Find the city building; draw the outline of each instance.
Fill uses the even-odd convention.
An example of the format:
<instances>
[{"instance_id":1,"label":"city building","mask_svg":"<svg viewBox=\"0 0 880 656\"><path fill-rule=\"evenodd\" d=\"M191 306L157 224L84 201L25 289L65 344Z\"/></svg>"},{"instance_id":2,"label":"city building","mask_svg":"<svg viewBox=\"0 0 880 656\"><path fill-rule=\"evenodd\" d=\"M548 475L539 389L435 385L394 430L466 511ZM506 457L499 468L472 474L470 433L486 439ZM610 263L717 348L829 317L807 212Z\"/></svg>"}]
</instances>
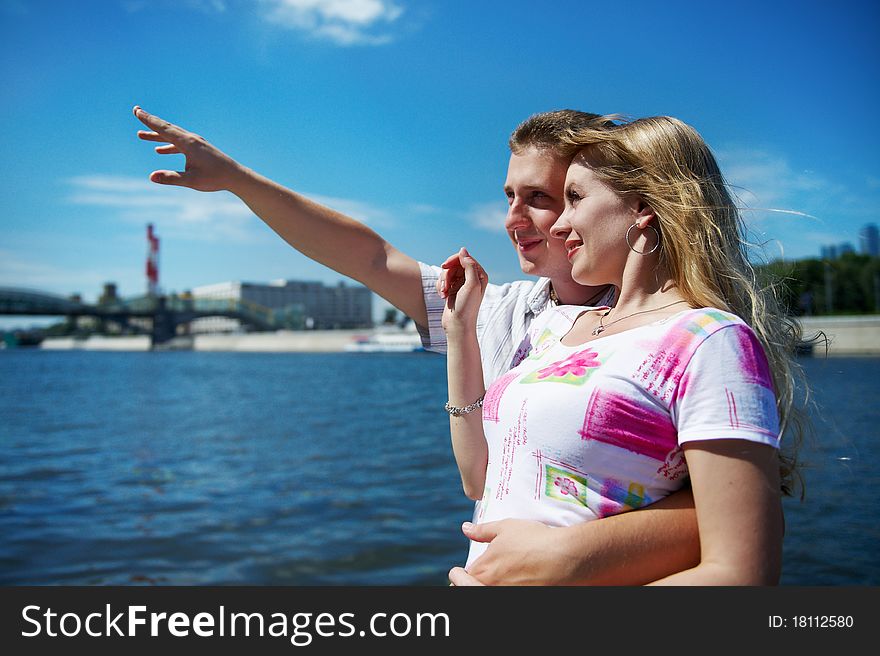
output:
<instances>
[{"instance_id":1,"label":"city building","mask_svg":"<svg viewBox=\"0 0 880 656\"><path fill-rule=\"evenodd\" d=\"M874 257L880 256L880 232L877 225L872 223L864 225L859 233L860 254L867 255Z\"/></svg>"},{"instance_id":2,"label":"city building","mask_svg":"<svg viewBox=\"0 0 880 656\"><path fill-rule=\"evenodd\" d=\"M854 247L851 242L841 242L843 243L822 246L820 250L821 259L834 260L839 258L846 254L853 254L856 252Z\"/></svg>"},{"instance_id":3,"label":"city building","mask_svg":"<svg viewBox=\"0 0 880 656\"><path fill-rule=\"evenodd\" d=\"M372 326L372 294L368 288L358 285L350 285L340 282L335 286L327 286L321 283L286 280L277 280L267 284L235 281L219 283L197 287L191 290L192 298L199 299L233 300L275 310L295 318L295 324L288 327L302 329L347 329L368 328ZM238 320L221 317L209 317L192 322L192 333L219 332L234 332L243 328Z\"/></svg>"},{"instance_id":4,"label":"city building","mask_svg":"<svg viewBox=\"0 0 880 656\"><path fill-rule=\"evenodd\" d=\"M837 259L838 255L838 249L837 245L825 245L820 248L821 259L826 260L832 260Z\"/></svg>"},{"instance_id":5,"label":"city building","mask_svg":"<svg viewBox=\"0 0 880 656\"><path fill-rule=\"evenodd\" d=\"M820 255L822 259L829 260L834 260L839 258L846 254L853 254L857 252L863 255L874 257L880 256L880 230L876 224L872 223L863 226L858 233L859 243L858 252L850 242L824 245L820 247Z\"/></svg>"}]
</instances>

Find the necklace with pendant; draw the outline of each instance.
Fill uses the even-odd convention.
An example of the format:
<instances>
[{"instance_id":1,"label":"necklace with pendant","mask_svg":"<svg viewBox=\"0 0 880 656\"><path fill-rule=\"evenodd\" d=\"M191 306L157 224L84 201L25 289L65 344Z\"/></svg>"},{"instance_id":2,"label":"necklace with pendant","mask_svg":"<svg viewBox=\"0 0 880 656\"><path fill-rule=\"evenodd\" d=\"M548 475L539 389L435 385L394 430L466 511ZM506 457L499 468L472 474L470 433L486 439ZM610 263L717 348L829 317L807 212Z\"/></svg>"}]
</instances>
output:
<instances>
[{"instance_id":1,"label":"necklace with pendant","mask_svg":"<svg viewBox=\"0 0 880 656\"><path fill-rule=\"evenodd\" d=\"M599 325L590 333L594 336L597 336L616 323L630 317L642 314L661 310L680 303L685 303L688 301L680 300L659 307L632 313L616 319L605 326L603 323L604 318L610 313L613 308L609 308L607 311L600 315Z\"/></svg>"}]
</instances>

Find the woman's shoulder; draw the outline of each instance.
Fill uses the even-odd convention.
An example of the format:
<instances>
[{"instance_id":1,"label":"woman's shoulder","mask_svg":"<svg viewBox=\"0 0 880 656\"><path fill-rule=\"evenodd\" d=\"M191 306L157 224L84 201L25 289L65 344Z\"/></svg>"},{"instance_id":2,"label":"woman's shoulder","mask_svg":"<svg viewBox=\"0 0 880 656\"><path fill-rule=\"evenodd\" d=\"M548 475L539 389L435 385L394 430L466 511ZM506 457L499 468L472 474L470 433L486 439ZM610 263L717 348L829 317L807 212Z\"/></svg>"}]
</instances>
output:
<instances>
[{"instance_id":1,"label":"woman's shoulder","mask_svg":"<svg viewBox=\"0 0 880 656\"><path fill-rule=\"evenodd\" d=\"M750 331L750 326L739 316L723 309L708 307L702 308L692 308L676 314L661 322L667 324L670 330L683 331L699 336L706 337L722 329L734 326Z\"/></svg>"},{"instance_id":2,"label":"woman's shoulder","mask_svg":"<svg viewBox=\"0 0 880 656\"><path fill-rule=\"evenodd\" d=\"M721 349L722 353L730 349L738 350L742 344L757 344L758 340L754 331L741 317L726 310L712 307L687 309L655 324L655 328L660 330L654 335L662 351L675 351L681 362L686 362L698 351Z\"/></svg>"}]
</instances>

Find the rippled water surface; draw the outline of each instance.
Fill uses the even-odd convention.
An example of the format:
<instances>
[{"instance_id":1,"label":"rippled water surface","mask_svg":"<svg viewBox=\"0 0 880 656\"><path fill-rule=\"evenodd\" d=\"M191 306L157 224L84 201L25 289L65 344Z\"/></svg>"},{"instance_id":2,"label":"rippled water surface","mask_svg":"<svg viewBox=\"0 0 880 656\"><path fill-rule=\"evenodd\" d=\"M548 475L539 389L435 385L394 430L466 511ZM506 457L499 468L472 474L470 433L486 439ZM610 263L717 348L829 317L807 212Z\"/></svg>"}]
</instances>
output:
<instances>
[{"instance_id":1,"label":"rippled water surface","mask_svg":"<svg viewBox=\"0 0 880 656\"><path fill-rule=\"evenodd\" d=\"M49 352L15 349L0 354L0 584L113 584L408 585L444 584L449 566L463 563L468 547L457 526L470 516L471 503L462 495L448 440L444 359L433 355ZM869 496L879 483L878 462L880 359L803 360L823 413L818 418L816 443L806 450L807 501L786 500L787 525L784 584L880 585L878 511Z\"/></svg>"}]
</instances>

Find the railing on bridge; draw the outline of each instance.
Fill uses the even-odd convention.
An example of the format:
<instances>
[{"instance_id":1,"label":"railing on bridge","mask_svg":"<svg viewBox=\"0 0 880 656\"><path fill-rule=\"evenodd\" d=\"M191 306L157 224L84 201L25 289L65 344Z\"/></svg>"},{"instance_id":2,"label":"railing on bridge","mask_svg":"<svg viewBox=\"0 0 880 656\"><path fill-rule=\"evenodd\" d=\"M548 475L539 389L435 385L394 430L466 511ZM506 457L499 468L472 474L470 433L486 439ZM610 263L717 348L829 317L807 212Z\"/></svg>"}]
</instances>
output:
<instances>
[{"instance_id":1,"label":"railing on bridge","mask_svg":"<svg viewBox=\"0 0 880 656\"><path fill-rule=\"evenodd\" d=\"M15 288L0 288L0 314L15 315L41 315L88 316L111 319L124 319L130 317L146 317L156 319L161 316L172 326L211 316L220 316L238 319L259 329L268 330L287 328L302 328L304 315L302 306L296 305L279 308L269 308L241 299L208 299L174 295L158 297L146 295L92 305L60 296L34 290Z\"/></svg>"},{"instance_id":2,"label":"railing on bridge","mask_svg":"<svg viewBox=\"0 0 880 656\"><path fill-rule=\"evenodd\" d=\"M48 314L46 315L63 314L80 310L89 307L81 302L70 299L60 295L49 294L40 291L21 288L0 288L0 314L21 315Z\"/></svg>"}]
</instances>

